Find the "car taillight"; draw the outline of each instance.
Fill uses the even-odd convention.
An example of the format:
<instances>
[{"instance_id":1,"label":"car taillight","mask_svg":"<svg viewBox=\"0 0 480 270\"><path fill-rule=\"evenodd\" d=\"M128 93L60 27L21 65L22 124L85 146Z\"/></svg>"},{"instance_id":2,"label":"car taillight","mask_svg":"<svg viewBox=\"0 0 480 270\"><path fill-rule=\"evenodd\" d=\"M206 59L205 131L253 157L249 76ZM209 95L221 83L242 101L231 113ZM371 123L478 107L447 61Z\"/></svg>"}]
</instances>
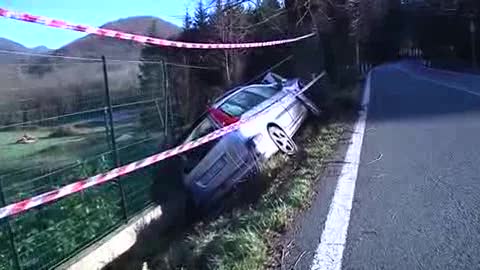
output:
<instances>
[{"instance_id":1,"label":"car taillight","mask_svg":"<svg viewBox=\"0 0 480 270\"><path fill-rule=\"evenodd\" d=\"M210 115L216 120L222 124L222 126L227 126L231 124L235 123L239 121L239 118L228 114L219 109L214 108L210 108L209 111Z\"/></svg>"}]
</instances>

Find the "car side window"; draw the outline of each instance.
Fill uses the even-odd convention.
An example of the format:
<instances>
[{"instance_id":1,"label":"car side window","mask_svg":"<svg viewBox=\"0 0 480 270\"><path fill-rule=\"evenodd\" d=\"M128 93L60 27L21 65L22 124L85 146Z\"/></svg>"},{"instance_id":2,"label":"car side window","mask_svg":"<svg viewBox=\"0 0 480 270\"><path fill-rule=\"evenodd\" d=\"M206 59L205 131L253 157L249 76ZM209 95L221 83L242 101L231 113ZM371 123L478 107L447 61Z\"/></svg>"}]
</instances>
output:
<instances>
[{"instance_id":1,"label":"car side window","mask_svg":"<svg viewBox=\"0 0 480 270\"><path fill-rule=\"evenodd\" d=\"M280 89L275 87L269 86L261 86L257 87L250 87L245 90L245 91L259 95L260 95L267 99L272 97L279 92Z\"/></svg>"},{"instance_id":2,"label":"car side window","mask_svg":"<svg viewBox=\"0 0 480 270\"><path fill-rule=\"evenodd\" d=\"M230 115L235 116L240 116L244 113L258 105L267 99L267 97L248 91L240 91L240 92L231 97L223 103L220 107L221 110Z\"/></svg>"}]
</instances>

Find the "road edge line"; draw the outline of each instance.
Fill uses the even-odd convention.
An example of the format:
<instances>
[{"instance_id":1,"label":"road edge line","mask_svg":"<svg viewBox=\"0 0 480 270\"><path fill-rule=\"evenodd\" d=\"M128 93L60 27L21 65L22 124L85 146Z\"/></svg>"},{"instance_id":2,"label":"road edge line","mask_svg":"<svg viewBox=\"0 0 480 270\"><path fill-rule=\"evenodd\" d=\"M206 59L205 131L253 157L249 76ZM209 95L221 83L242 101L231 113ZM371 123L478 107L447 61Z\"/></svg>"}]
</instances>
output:
<instances>
[{"instance_id":1,"label":"road edge line","mask_svg":"<svg viewBox=\"0 0 480 270\"><path fill-rule=\"evenodd\" d=\"M311 266L311 270L340 270L342 266L343 251L345 247L353 200L361 153L368 111L368 106L370 98L370 94L371 72L369 72L365 84L362 101L362 107L352 135L351 142L345 157L345 162L342 168L332 200L330 205L328 214L318 247L317 247L315 255Z\"/></svg>"}]
</instances>

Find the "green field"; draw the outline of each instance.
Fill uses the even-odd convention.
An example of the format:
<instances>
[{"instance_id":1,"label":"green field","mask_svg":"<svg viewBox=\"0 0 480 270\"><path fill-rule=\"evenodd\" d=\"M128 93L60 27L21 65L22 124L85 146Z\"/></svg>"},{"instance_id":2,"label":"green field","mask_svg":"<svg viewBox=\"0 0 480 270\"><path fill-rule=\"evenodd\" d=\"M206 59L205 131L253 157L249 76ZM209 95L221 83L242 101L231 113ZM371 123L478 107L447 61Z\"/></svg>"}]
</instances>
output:
<instances>
[{"instance_id":1,"label":"green field","mask_svg":"<svg viewBox=\"0 0 480 270\"><path fill-rule=\"evenodd\" d=\"M125 199L123 204L121 189L114 181L73 195L50 204L36 208L9 219L16 255L12 250L7 224L0 224L0 269L15 269L13 258L17 257L22 269L48 269L62 261L125 221L125 216L130 217L151 203L150 189L155 176L155 166L118 179L124 189ZM40 194L73 182L111 169L116 166L109 137L101 118L90 119L77 118L61 122L59 126L50 127L42 126L25 129L0 129L0 172L1 194L6 204L14 202ZM121 165L146 157L159 151L164 143L163 133L155 128L157 119L152 119L152 124L146 127L145 122L140 122L138 117L134 113L123 115L121 120L114 122L115 130L115 140ZM30 144L15 144L25 133L36 138L37 142ZM70 132L64 135L64 129Z\"/></svg>"},{"instance_id":2,"label":"green field","mask_svg":"<svg viewBox=\"0 0 480 270\"><path fill-rule=\"evenodd\" d=\"M62 184L64 181L49 179L56 176L65 175L63 173L85 161L89 157L95 156L108 151L108 146L105 139L105 133L98 132L97 130L92 130L81 136L49 137L53 130L45 128L32 131L28 131L29 136L33 136L39 140L35 143L29 144L15 144L16 140L20 138L26 132L20 131L16 131L0 132L0 162L2 165L0 169L0 178L6 202L13 202L51 187L49 186Z\"/></svg>"},{"instance_id":3,"label":"green field","mask_svg":"<svg viewBox=\"0 0 480 270\"><path fill-rule=\"evenodd\" d=\"M0 160L2 163L1 173L6 173L20 170L24 168L30 168L39 163L45 164L48 163L54 164L63 161L74 160L79 153L72 148L78 148L88 137L86 136L75 136L55 138L49 138L48 135L52 132L47 129L43 130L38 130L25 132L19 131L0 132ZM15 141L25 134L26 133L39 139L38 142L31 144L15 144Z\"/></svg>"}]
</instances>

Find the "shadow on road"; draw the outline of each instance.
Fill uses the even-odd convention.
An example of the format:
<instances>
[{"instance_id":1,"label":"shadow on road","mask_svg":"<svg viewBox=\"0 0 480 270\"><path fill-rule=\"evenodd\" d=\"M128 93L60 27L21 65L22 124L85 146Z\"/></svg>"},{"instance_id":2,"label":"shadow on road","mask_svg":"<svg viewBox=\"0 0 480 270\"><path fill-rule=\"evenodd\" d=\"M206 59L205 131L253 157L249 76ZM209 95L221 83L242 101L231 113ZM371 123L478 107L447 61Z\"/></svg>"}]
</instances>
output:
<instances>
[{"instance_id":1,"label":"shadow on road","mask_svg":"<svg viewBox=\"0 0 480 270\"><path fill-rule=\"evenodd\" d=\"M424 67L420 64L408 62L408 63L401 62L393 65L387 65L376 68L372 73L371 84L370 109L368 117L370 121L407 121L459 114L480 112L480 76L476 76L469 74L462 75ZM478 96L474 95L478 90Z\"/></svg>"}]
</instances>

